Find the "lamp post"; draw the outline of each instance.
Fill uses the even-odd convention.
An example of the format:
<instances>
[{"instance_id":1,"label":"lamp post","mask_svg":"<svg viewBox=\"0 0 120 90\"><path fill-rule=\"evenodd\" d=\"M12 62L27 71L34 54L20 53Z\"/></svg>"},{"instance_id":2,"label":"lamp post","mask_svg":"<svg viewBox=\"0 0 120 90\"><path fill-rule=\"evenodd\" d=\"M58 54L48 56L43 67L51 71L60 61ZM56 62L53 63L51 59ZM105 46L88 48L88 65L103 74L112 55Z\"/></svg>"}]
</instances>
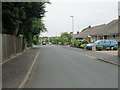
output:
<instances>
[{"instance_id":1,"label":"lamp post","mask_svg":"<svg viewBox=\"0 0 120 90\"><path fill-rule=\"evenodd\" d=\"M72 19L72 31L74 35L74 16L70 16Z\"/></svg>"},{"instance_id":2,"label":"lamp post","mask_svg":"<svg viewBox=\"0 0 120 90\"><path fill-rule=\"evenodd\" d=\"M74 35L74 16L70 16L72 19L72 31ZM74 45L74 41L73 42L73 47ZM72 40L74 40L73 38L75 37L73 37Z\"/></svg>"}]
</instances>

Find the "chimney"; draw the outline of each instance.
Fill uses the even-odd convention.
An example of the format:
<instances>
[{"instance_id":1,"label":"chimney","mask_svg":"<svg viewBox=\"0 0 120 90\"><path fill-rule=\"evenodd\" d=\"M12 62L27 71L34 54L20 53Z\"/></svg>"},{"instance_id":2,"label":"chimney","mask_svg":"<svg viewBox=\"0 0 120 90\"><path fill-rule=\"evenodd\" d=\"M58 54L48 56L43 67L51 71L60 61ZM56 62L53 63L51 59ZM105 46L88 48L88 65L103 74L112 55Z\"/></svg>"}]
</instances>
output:
<instances>
[{"instance_id":1,"label":"chimney","mask_svg":"<svg viewBox=\"0 0 120 90\"><path fill-rule=\"evenodd\" d=\"M91 26L88 26L88 29L91 29Z\"/></svg>"},{"instance_id":2,"label":"chimney","mask_svg":"<svg viewBox=\"0 0 120 90\"><path fill-rule=\"evenodd\" d=\"M73 34L73 32L70 32L70 34Z\"/></svg>"},{"instance_id":3,"label":"chimney","mask_svg":"<svg viewBox=\"0 0 120 90\"><path fill-rule=\"evenodd\" d=\"M77 34L79 34L79 31L77 31Z\"/></svg>"}]
</instances>

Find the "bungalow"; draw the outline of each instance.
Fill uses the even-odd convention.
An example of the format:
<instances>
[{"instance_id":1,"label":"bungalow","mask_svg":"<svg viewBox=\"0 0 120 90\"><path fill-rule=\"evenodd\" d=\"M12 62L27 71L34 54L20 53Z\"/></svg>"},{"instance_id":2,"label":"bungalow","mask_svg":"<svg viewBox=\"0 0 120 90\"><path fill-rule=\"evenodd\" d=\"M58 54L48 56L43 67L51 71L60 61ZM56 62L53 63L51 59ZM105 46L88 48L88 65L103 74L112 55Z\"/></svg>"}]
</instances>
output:
<instances>
[{"instance_id":1,"label":"bungalow","mask_svg":"<svg viewBox=\"0 0 120 90\"><path fill-rule=\"evenodd\" d=\"M113 20L113 21L99 28L95 33L91 35L93 41L99 40L102 39L114 39L118 41L118 20Z\"/></svg>"},{"instance_id":2,"label":"bungalow","mask_svg":"<svg viewBox=\"0 0 120 90\"><path fill-rule=\"evenodd\" d=\"M74 38L77 39L84 39L89 41L90 42L96 41L102 39L114 39L118 40L118 20L113 20L113 21L107 24L100 25L92 27L90 25L89 27L85 29L81 32L78 34L78 33L73 35Z\"/></svg>"}]
</instances>

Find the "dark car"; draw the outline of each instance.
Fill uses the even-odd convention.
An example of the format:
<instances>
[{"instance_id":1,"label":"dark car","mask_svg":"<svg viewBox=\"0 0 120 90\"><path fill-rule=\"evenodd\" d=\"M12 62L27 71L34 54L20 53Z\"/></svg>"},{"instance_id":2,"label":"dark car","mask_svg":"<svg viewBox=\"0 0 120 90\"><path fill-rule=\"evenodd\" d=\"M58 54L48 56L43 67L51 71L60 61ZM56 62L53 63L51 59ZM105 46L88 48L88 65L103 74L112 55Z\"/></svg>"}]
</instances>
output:
<instances>
[{"instance_id":1,"label":"dark car","mask_svg":"<svg viewBox=\"0 0 120 90\"><path fill-rule=\"evenodd\" d=\"M46 42L43 42L42 45L46 45Z\"/></svg>"}]
</instances>

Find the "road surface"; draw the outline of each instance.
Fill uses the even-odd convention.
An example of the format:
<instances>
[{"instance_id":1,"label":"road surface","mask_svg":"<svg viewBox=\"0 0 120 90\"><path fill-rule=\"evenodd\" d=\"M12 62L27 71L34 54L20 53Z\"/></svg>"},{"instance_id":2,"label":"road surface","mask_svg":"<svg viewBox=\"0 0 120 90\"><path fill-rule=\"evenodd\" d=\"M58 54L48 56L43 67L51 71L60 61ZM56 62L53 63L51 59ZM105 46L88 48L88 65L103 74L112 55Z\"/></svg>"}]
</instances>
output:
<instances>
[{"instance_id":1,"label":"road surface","mask_svg":"<svg viewBox=\"0 0 120 90\"><path fill-rule=\"evenodd\" d=\"M118 67L114 65L110 64L88 57L83 54L85 52L79 52L63 48L59 46L49 45L45 45L47 46L41 46L40 49L40 53L37 59L37 62L36 67L32 74L28 87L29 88L118 88Z\"/></svg>"}]
</instances>

